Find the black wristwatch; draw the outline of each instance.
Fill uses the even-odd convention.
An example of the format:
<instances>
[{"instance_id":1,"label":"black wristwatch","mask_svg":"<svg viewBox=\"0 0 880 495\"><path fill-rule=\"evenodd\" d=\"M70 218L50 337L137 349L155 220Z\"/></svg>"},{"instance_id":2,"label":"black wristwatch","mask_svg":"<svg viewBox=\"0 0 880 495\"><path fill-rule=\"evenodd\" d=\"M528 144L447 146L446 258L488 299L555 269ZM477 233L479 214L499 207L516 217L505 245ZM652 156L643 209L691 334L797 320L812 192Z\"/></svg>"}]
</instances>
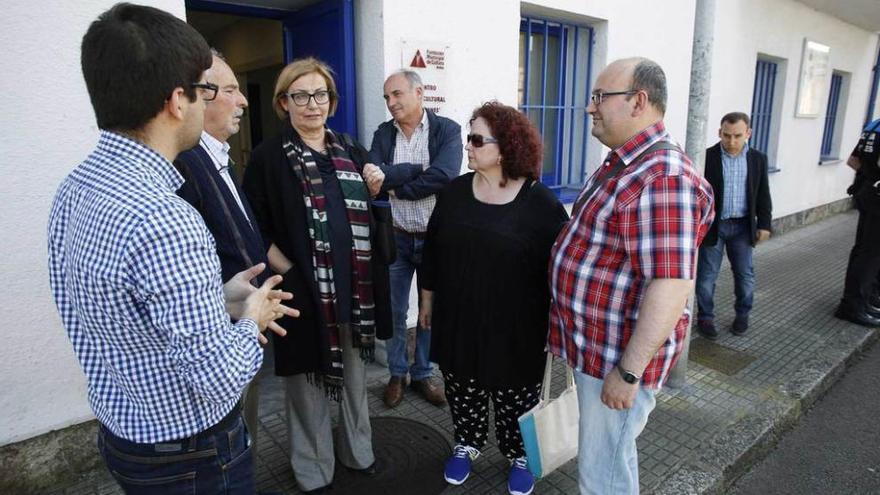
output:
<instances>
[{"instance_id":1,"label":"black wristwatch","mask_svg":"<svg viewBox=\"0 0 880 495\"><path fill-rule=\"evenodd\" d=\"M622 378L626 383L631 384L636 384L640 381L641 377L631 372L626 370L619 366L617 368Z\"/></svg>"}]
</instances>

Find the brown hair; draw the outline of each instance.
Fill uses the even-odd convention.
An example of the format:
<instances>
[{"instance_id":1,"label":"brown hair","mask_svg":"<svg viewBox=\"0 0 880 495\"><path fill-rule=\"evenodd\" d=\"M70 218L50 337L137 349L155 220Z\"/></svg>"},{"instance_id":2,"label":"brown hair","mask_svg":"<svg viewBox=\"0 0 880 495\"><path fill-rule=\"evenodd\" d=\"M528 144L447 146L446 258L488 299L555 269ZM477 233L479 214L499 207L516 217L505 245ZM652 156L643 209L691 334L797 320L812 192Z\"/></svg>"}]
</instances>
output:
<instances>
[{"instance_id":1,"label":"brown hair","mask_svg":"<svg viewBox=\"0 0 880 495\"><path fill-rule=\"evenodd\" d=\"M721 122L722 125L726 122L730 124L735 124L740 121L744 122L747 128L751 127L750 126L750 119L748 115L742 112L730 112L722 117Z\"/></svg>"},{"instance_id":2,"label":"brown hair","mask_svg":"<svg viewBox=\"0 0 880 495\"><path fill-rule=\"evenodd\" d=\"M336 109L338 104L338 95L333 77L333 70L325 63L313 57L294 60L282 69L276 81L274 95L275 93L275 100L273 106L276 113L281 120L287 120L287 113L281 105L281 98L285 97L288 87L299 78L312 73L316 73L324 78L330 96L328 117L334 115Z\"/></svg>"},{"instance_id":3,"label":"brown hair","mask_svg":"<svg viewBox=\"0 0 880 495\"><path fill-rule=\"evenodd\" d=\"M477 118L483 118L491 129L494 138L498 140L498 144L501 155L501 163L503 178L501 186L506 185L507 179L516 179L522 177L537 180L542 161L542 142L541 137L530 121L523 113L512 107L504 105L496 101L491 101L475 109L469 122L472 124Z\"/></svg>"}]
</instances>

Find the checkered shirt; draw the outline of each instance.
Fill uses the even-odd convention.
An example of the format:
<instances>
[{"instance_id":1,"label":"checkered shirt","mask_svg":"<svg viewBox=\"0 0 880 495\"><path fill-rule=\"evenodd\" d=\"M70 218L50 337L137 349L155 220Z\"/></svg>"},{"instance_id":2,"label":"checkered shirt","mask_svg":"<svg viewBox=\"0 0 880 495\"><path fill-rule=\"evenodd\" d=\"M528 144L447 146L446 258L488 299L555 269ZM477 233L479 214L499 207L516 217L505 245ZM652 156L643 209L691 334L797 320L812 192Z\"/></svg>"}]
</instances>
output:
<instances>
[{"instance_id":1,"label":"checkered shirt","mask_svg":"<svg viewBox=\"0 0 880 495\"><path fill-rule=\"evenodd\" d=\"M746 144L738 155L732 155L726 152L722 145L722 165L724 190L721 220L748 217L747 192L747 165L748 145Z\"/></svg>"},{"instance_id":2,"label":"checkered shirt","mask_svg":"<svg viewBox=\"0 0 880 495\"><path fill-rule=\"evenodd\" d=\"M429 143L429 123L426 110L423 113L422 120L408 140L396 121L394 125L397 130L395 147L393 159L395 164L400 163L406 163L421 164L423 171L430 166ZM418 200L412 200L398 199L392 194L390 198L393 219L395 226L411 233L426 233L428 222L436 202L436 195L431 195Z\"/></svg>"},{"instance_id":3,"label":"checkered shirt","mask_svg":"<svg viewBox=\"0 0 880 495\"><path fill-rule=\"evenodd\" d=\"M550 278L552 299L548 343L550 351L566 360L573 369L601 379L618 364L633 332L645 290L652 278L694 279L698 245L708 230L714 215L711 186L696 173L688 157L676 151L662 150L653 152L638 163L630 163L643 151L660 140L673 142L660 122L649 127L609 154L609 159L588 181L584 189L621 159L628 166L615 178L611 178L595 191L590 198L579 198L570 221L559 235L551 253ZM670 336L649 363L642 376L642 386L660 388L680 352L690 316L685 310Z\"/></svg>"},{"instance_id":4,"label":"checkered shirt","mask_svg":"<svg viewBox=\"0 0 880 495\"><path fill-rule=\"evenodd\" d=\"M224 305L220 269L213 238L196 210L174 193L184 181L169 162L151 149L125 137L104 130L93 153L62 182L55 197L48 224L48 240L50 283L60 316L88 382L88 400L97 419L118 436L137 443L155 443L186 437L212 426L230 412L263 360L255 322L246 318L232 325Z\"/></svg>"}]
</instances>

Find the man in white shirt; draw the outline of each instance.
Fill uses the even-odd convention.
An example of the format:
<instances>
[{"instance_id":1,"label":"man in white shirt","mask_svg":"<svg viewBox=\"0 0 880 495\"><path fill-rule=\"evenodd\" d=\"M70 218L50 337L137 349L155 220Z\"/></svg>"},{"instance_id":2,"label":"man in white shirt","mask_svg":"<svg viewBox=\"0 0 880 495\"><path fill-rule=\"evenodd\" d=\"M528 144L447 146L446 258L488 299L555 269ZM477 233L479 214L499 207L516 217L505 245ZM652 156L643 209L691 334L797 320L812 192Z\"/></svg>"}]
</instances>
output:
<instances>
[{"instance_id":1,"label":"man in white shirt","mask_svg":"<svg viewBox=\"0 0 880 495\"><path fill-rule=\"evenodd\" d=\"M247 100L240 90L235 74L219 52L212 50L213 58L212 67L206 72L206 80L218 86L217 97L205 104L204 130L201 134L198 145L180 154L174 164L186 181L176 193L197 209L214 238L219 259L224 283L240 271L257 263L266 262L266 250L258 229L252 222L254 218L246 197L232 176L228 139L239 131L241 118L248 104ZM245 391L243 401L243 415L253 443L256 444L258 421L258 374ZM257 280L262 281L268 274Z\"/></svg>"}]
</instances>

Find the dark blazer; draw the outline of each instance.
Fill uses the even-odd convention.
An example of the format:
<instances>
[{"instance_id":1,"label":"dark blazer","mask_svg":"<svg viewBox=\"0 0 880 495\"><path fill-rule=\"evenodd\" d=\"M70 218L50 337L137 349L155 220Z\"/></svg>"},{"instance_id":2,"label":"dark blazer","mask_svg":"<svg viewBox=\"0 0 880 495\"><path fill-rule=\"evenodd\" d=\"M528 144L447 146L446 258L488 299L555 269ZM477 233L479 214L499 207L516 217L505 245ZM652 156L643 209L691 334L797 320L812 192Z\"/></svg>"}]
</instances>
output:
<instances>
[{"instance_id":1,"label":"dark blazer","mask_svg":"<svg viewBox=\"0 0 880 495\"><path fill-rule=\"evenodd\" d=\"M393 160L396 142L397 130L392 119L381 124L374 133L369 154L370 161L380 167L385 175L382 187L383 192L393 190L398 199L415 200L422 199L438 192L460 173L463 151L460 126L450 119L436 115L431 111L426 109L429 126L429 138L428 145L430 164L429 168L423 170L423 164L402 163L395 165Z\"/></svg>"},{"instance_id":2,"label":"dark blazer","mask_svg":"<svg viewBox=\"0 0 880 495\"><path fill-rule=\"evenodd\" d=\"M757 229L771 230L772 205L769 188L767 157L759 151L749 148L747 155L747 201L751 234L751 243L754 247ZM714 191L715 209L715 218L702 244L707 246L716 245L718 238L718 224L721 218L724 200L724 181L720 142L706 150L705 167L705 178L711 185Z\"/></svg>"},{"instance_id":3,"label":"dark blazer","mask_svg":"<svg viewBox=\"0 0 880 495\"><path fill-rule=\"evenodd\" d=\"M237 273L259 263L267 261L265 248L256 222L256 218L243 191L236 186L238 194L245 209L246 217L205 149L199 145L180 154L173 163L186 181L176 193L197 209L215 240L217 253L221 263L222 277L224 284ZM268 268L256 279L261 284L270 274Z\"/></svg>"},{"instance_id":4,"label":"dark blazer","mask_svg":"<svg viewBox=\"0 0 880 495\"><path fill-rule=\"evenodd\" d=\"M282 136L278 135L263 142L253 150L244 177L243 186L254 210L267 250L273 243L294 265L284 276L282 287L295 295L290 305L302 312L299 318L283 317L278 323L288 331L284 338L272 333L275 350L275 370L277 375L284 376L319 371L324 360L330 357L324 352L328 347L320 330L320 321L317 283L314 278L311 245L302 188L282 149ZM373 279L378 338L389 338L391 333L390 296L387 267L373 262ZM354 149L349 148L349 154L360 168L366 163L367 151L355 144Z\"/></svg>"}]
</instances>

